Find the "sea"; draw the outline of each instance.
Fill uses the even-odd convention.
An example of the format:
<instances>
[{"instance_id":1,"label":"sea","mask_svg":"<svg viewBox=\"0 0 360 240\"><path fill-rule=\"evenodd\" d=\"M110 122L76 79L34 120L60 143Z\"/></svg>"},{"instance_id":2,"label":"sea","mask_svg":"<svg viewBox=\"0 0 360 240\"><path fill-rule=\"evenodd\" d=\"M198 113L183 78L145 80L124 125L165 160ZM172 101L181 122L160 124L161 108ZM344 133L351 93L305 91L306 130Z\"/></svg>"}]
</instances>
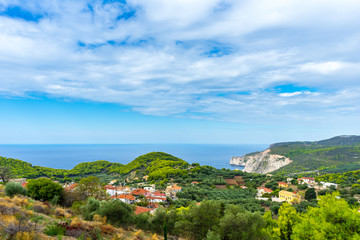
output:
<instances>
[{"instance_id":1,"label":"sea","mask_svg":"<svg viewBox=\"0 0 360 240\"><path fill-rule=\"evenodd\" d=\"M182 159L190 163L198 163L201 165L208 165L219 169L223 169L242 170L243 166L238 166L230 165L229 163L232 156L241 156L248 153L265 150L268 146L267 144L243 144L239 145L219 144L0 144L0 156L10 158L19 159L30 163L34 165L62 169L71 169L76 165L83 162L89 162L99 160L106 160L112 162L118 162L124 164L129 163L137 157L146 153L158 151L165 152Z\"/></svg>"}]
</instances>

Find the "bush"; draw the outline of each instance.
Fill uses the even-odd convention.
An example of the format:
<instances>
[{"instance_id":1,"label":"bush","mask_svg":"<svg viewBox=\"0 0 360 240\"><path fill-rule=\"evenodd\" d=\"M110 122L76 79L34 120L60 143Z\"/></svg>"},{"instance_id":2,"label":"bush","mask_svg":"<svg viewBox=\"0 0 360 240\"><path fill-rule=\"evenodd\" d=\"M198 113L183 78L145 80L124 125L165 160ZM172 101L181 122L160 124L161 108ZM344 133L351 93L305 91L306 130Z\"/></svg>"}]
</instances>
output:
<instances>
[{"instance_id":1,"label":"bush","mask_svg":"<svg viewBox=\"0 0 360 240\"><path fill-rule=\"evenodd\" d=\"M117 200L112 200L110 201L105 201L101 202L100 208L96 211L96 213L103 217L106 216L107 220L109 223L117 226L124 225L129 225L133 223L134 217L134 212L132 206L121 201Z\"/></svg>"},{"instance_id":2,"label":"bush","mask_svg":"<svg viewBox=\"0 0 360 240\"><path fill-rule=\"evenodd\" d=\"M20 183L12 182L8 182L5 187L5 192L6 196L8 196L12 197L17 194L18 194L22 195L27 196L27 191Z\"/></svg>"},{"instance_id":3,"label":"bush","mask_svg":"<svg viewBox=\"0 0 360 240\"><path fill-rule=\"evenodd\" d=\"M93 220L93 217L96 212L100 206L100 201L94 198L90 197L87 201L85 205L81 207L80 208L81 213L82 211L82 215L85 220Z\"/></svg>"},{"instance_id":4,"label":"bush","mask_svg":"<svg viewBox=\"0 0 360 240\"><path fill-rule=\"evenodd\" d=\"M33 205L33 207L32 207L34 212L40 213L48 215L50 214L50 208L48 206L41 203Z\"/></svg>"},{"instance_id":5,"label":"bush","mask_svg":"<svg viewBox=\"0 0 360 240\"><path fill-rule=\"evenodd\" d=\"M46 226L44 230L45 234L47 234L49 236L56 236L60 235L62 236L64 235L66 230L63 226L59 225L55 222L51 224Z\"/></svg>"},{"instance_id":6,"label":"bush","mask_svg":"<svg viewBox=\"0 0 360 240\"><path fill-rule=\"evenodd\" d=\"M60 200L62 198L63 194L63 187L59 184L54 182L49 179L45 178L38 178L40 179L30 180L27 186L29 195L33 198L37 200L45 201L49 201L53 199L54 199L55 196L59 196Z\"/></svg>"}]
</instances>

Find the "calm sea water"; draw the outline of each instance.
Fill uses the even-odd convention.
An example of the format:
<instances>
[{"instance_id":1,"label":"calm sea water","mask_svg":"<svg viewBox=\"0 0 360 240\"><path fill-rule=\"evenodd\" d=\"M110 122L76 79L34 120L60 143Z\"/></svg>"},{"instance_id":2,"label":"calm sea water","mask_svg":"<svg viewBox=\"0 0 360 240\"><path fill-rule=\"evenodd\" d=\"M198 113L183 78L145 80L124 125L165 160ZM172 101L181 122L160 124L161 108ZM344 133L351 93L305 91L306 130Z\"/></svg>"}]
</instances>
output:
<instances>
[{"instance_id":1,"label":"calm sea water","mask_svg":"<svg viewBox=\"0 0 360 240\"><path fill-rule=\"evenodd\" d=\"M144 154L155 151L160 151L168 153L180 158L190 163L198 163L201 165L209 165L219 169L223 168L236 169L242 170L242 166L231 166L229 162L232 156L240 156L251 152L265 150L269 145L262 144L251 145L199 144L58 144L54 145L38 144L12 145L0 145L0 156L19 159L30 163L34 165L65 169L70 169L79 163L100 160L106 160L112 162L117 162L125 164L133 160L137 157Z\"/></svg>"}]
</instances>

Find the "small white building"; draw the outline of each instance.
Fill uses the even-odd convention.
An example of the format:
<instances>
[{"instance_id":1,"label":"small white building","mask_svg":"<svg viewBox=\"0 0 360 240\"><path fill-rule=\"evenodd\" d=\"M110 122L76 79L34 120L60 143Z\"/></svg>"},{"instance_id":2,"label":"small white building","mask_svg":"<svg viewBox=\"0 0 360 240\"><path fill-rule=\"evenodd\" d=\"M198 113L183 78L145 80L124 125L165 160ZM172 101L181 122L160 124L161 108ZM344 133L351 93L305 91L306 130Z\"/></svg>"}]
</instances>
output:
<instances>
[{"instance_id":1,"label":"small white building","mask_svg":"<svg viewBox=\"0 0 360 240\"><path fill-rule=\"evenodd\" d=\"M319 182L322 184L323 188L323 189L327 188L331 188L329 187L333 186L336 188L337 188L337 184L328 182Z\"/></svg>"},{"instance_id":2,"label":"small white building","mask_svg":"<svg viewBox=\"0 0 360 240\"><path fill-rule=\"evenodd\" d=\"M153 185L154 186L150 186L144 187L144 190L146 190L150 192L155 192L155 186Z\"/></svg>"}]
</instances>

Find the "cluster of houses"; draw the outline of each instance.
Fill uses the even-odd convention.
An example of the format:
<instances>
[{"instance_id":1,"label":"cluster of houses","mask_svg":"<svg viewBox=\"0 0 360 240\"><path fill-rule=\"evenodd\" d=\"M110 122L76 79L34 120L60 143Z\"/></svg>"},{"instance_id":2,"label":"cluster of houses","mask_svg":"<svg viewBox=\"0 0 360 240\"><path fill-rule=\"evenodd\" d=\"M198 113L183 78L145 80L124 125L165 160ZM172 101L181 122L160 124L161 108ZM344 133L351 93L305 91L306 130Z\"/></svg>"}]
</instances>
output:
<instances>
[{"instance_id":1,"label":"cluster of houses","mask_svg":"<svg viewBox=\"0 0 360 240\"><path fill-rule=\"evenodd\" d=\"M133 204L137 202L142 202L145 198L148 202L147 206L145 207L136 206L135 210L135 214L139 214L143 213L148 212L152 213L157 208L159 203L165 203L168 197L172 199L176 199L176 194L183 189L175 184L168 186L164 192L156 190L154 185L142 188L120 187L114 186L111 181L109 185L104 186L106 192L110 195L111 199L117 199L124 202L129 204Z\"/></svg>"},{"instance_id":2,"label":"cluster of houses","mask_svg":"<svg viewBox=\"0 0 360 240\"><path fill-rule=\"evenodd\" d=\"M282 202L286 201L292 204L295 203L300 203L301 201L301 195L296 191L290 191L283 190L279 191L279 196L278 198L274 197L271 197L272 201ZM297 179L298 184L305 184L310 188L315 188L316 190L320 190L328 188L333 186L333 187L337 188L337 184L333 183L323 182L317 183L314 178L307 177L303 177ZM266 198L262 198L262 197L265 193L270 194L274 191L265 187L258 187L257 190L257 198L260 199L268 199ZM283 188L288 188L290 183L293 179L288 177L287 182L278 182L278 186L280 189Z\"/></svg>"},{"instance_id":3,"label":"cluster of houses","mask_svg":"<svg viewBox=\"0 0 360 240\"><path fill-rule=\"evenodd\" d=\"M143 188L122 187L118 187L114 185L117 181L113 179L108 185L104 186L107 194L109 194L111 199L117 199L126 203L131 204L142 201L144 199L148 200L148 205L145 207L136 206L135 214L139 214L143 213L148 212L152 213L155 209L159 207L158 203L165 203L167 200L167 198L176 199L176 194L183 189L175 184L166 187L165 191L159 191L155 189L155 185L148 186ZM73 191L79 184L72 182L68 183L62 184L63 188L69 191ZM25 178L20 179L11 179L10 181L16 182L20 183L24 188L28 184ZM195 185L198 182L194 182Z\"/></svg>"},{"instance_id":4,"label":"cluster of houses","mask_svg":"<svg viewBox=\"0 0 360 240\"><path fill-rule=\"evenodd\" d=\"M111 184L104 186L106 192L110 195L112 199L118 199L126 203L133 204L141 199L146 198L149 202L158 203L162 203L166 202L168 196L173 199L177 198L176 197L176 193L182 190L181 186L173 185L167 186L165 192L159 191L156 190L154 185L152 186L141 188L121 187L117 187Z\"/></svg>"}]
</instances>

